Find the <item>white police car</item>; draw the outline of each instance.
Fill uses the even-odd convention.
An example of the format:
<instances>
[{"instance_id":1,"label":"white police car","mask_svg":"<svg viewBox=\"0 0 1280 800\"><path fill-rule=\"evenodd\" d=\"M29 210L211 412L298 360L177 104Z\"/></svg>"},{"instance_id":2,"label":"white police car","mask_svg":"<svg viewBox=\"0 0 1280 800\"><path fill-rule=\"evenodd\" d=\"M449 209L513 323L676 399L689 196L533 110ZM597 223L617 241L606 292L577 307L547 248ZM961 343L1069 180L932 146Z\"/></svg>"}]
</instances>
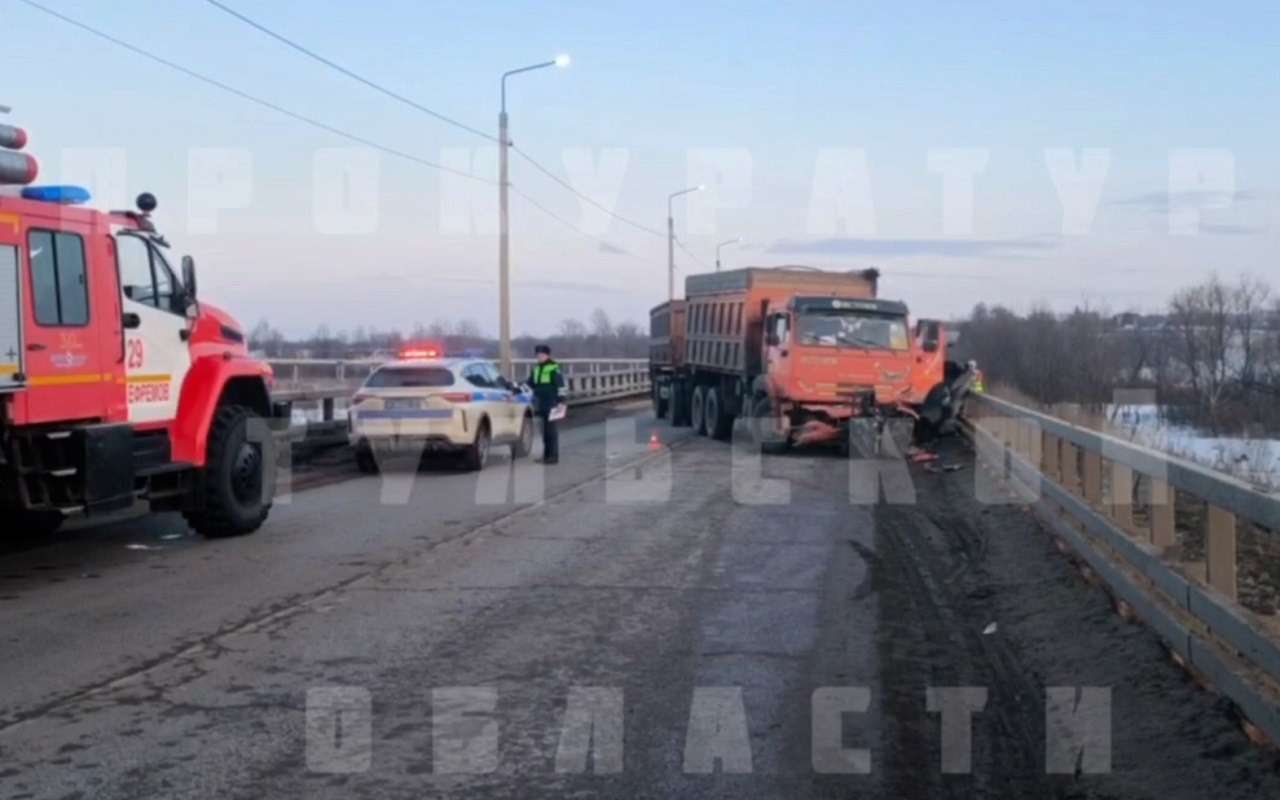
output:
<instances>
[{"instance_id":1,"label":"white police car","mask_svg":"<svg viewBox=\"0 0 1280 800\"><path fill-rule=\"evenodd\" d=\"M483 469L493 445L509 445L514 458L526 457L533 448L534 426L529 395L502 377L493 363L482 359L441 357L439 348L419 347L402 351L397 359L375 369L355 395L350 406L351 438L361 472L376 473L379 461L387 457L453 453L460 454L467 469Z\"/></svg>"}]
</instances>

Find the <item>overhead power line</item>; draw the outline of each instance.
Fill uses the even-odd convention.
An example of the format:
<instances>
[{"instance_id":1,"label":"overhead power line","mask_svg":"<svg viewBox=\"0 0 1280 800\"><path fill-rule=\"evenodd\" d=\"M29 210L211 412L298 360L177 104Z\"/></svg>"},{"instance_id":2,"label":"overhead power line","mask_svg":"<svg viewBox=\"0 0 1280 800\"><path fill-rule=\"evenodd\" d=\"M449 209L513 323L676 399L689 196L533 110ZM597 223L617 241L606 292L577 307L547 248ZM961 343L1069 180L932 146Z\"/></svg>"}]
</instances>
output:
<instances>
[{"instance_id":1,"label":"overhead power line","mask_svg":"<svg viewBox=\"0 0 1280 800\"><path fill-rule=\"evenodd\" d=\"M498 137L456 120L392 90L375 81L352 70L276 31L218 0L204 0L209 4L290 48L380 93L422 113L491 142L498 143ZM511 149L537 170L585 202L613 218L638 230L659 238L666 235L662 232L637 222L610 209L584 193L546 167L529 154L511 144Z\"/></svg>"},{"instance_id":2,"label":"overhead power line","mask_svg":"<svg viewBox=\"0 0 1280 800\"><path fill-rule=\"evenodd\" d=\"M242 13L217 0L205 0L209 4L300 53L384 95L448 124L472 134L496 143L497 137L434 110L396 92L343 66L258 22Z\"/></svg>"},{"instance_id":3,"label":"overhead power line","mask_svg":"<svg viewBox=\"0 0 1280 800\"><path fill-rule=\"evenodd\" d=\"M603 238L587 232L572 222L548 208L526 193L514 186L509 186L510 191L527 202L533 207L554 220L584 237L598 242L614 251L619 255L623 255L647 263L651 262Z\"/></svg>"},{"instance_id":4,"label":"overhead power line","mask_svg":"<svg viewBox=\"0 0 1280 800\"><path fill-rule=\"evenodd\" d=\"M675 245L687 255L696 263L706 269L712 269L709 265L687 248L681 240L677 238L675 240Z\"/></svg>"},{"instance_id":5,"label":"overhead power line","mask_svg":"<svg viewBox=\"0 0 1280 800\"><path fill-rule=\"evenodd\" d=\"M523 150L513 144L509 148L531 165L558 184L567 189L576 196L609 216L643 232L661 238L667 234L630 219L615 212L579 190L544 166Z\"/></svg>"},{"instance_id":6,"label":"overhead power line","mask_svg":"<svg viewBox=\"0 0 1280 800\"><path fill-rule=\"evenodd\" d=\"M183 66L47 7L33 0L18 0L30 7L128 51L251 103L276 112L308 125L348 140L423 166L492 185L497 185L497 181L452 168L414 155L361 136L255 96L223 82Z\"/></svg>"}]
</instances>

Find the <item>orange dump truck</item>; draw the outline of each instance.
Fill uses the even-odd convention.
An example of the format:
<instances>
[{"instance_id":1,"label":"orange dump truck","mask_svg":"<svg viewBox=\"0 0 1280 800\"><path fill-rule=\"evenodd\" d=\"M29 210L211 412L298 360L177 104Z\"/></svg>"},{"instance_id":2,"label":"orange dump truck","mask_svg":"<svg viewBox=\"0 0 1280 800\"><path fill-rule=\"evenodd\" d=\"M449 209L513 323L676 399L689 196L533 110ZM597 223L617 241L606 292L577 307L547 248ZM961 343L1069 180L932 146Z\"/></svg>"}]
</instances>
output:
<instances>
[{"instance_id":1,"label":"orange dump truck","mask_svg":"<svg viewBox=\"0 0 1280 800\"><path fill-rule=\"evenodd\" d=\"M651 310L651 373L655 413L678 425L691 425L699 434L728 439L737 418L744 418L750 431L767 450L826 441L848 442L852 421L865 419L877 432L889 427L902 447L912 435L937 429L950 415L954 389L962 389L969 369L946 363L946 331L938 321L923 321L912 329L905 304L877 298L879 271L831 272L805 267L746 268L687 277L686 299L660 305Z\"/></svg>"}]
</instances>

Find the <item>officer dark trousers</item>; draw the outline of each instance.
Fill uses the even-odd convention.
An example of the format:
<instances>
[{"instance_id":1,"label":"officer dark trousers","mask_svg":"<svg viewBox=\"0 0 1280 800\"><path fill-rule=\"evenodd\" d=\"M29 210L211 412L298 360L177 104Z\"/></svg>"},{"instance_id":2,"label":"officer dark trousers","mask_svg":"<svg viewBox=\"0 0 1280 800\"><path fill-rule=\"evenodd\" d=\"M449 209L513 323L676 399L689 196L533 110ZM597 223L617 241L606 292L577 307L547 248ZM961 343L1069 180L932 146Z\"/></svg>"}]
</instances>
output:
<instances>
[{"instance_id":1,"label":"officer dark trousers","mask_svg":"<svg viewBox=\"0 0 1280 800\"><path fill-rule=\"evenodd\" d=\"M549 411L539 414L542 432L543 448L543 459L557 460L559 439L558 432L558 422L549 419Z\"/></svg>"}]
</instances>

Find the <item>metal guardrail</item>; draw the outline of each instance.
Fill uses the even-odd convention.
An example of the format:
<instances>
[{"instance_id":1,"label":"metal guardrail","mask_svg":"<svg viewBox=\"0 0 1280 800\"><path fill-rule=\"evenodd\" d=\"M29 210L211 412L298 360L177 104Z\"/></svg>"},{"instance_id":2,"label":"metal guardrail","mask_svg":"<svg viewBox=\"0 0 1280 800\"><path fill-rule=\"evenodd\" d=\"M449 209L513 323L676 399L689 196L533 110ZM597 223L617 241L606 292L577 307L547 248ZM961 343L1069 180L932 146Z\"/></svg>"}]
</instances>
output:
<instances>
[{"instance_id":1,"label":"metal guardrail","mask_svg":"<svg viewBox=\"0 0 1280 800\"><path fill-rule=\"evenodd\" d=\"M1058 419L989 395L971 396L966 413L981 459L1028 489L1043 518L1140 617L1153 627L1181 659L1199 672L1274 741L1280 742L1280 645L1257 616L1238 604L1238 521L1246 520L1280 535L1280 494L1263 492L1242 481L1191 462ZM1204 562L1175 564L1170 555L1176 550L1178 490L1206 504ZM1133 498L1136 479L1148 483L1148 521L1141 527L1135 526Z\"/></svg>"},{"instance_id":2,"label":"metal guardrail","mask_svg":"<svg viewBox=\"0 0 1280 800\"><path fill-rule=\"evenodd\" d=\"M273 396L280 400L302 403L314 402L319 404L321 422L335 421L337 401L350 398L372 371L387 361L372 359L348 360L268 359L276 375L276 385ZM650 389L648 359L558 359L565 373L570 405L581 405L647 394ZM532 359L514 359L513 364L517 376L522 379L536 361Z\"/></svg>"}]
</instances>

